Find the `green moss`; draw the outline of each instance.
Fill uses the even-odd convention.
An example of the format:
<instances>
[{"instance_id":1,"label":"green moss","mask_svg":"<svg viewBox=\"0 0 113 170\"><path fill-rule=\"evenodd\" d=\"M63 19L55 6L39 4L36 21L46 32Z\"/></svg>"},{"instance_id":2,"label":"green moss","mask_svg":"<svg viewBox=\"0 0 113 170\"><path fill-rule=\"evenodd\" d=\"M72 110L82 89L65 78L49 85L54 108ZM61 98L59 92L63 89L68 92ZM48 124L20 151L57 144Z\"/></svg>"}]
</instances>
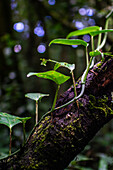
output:
<instances>
[{"instance_id":1,"label":"green moss","mask_svg":"<svg viewBox=\"0 0 113 170\"><path fill-rule=\"evenodd\" d=\"M108 107L107 103L108 101L108 97L105 95L103 95L103 98L96 99L95 96L91 95L88 97L90 97L89 106L90 109L95 109L100 110L100 114L102 110L102 114L104 111L105 116L107 116L107 114L113 114L113 110L109 107Z\"/></svg>"}]
</instances>

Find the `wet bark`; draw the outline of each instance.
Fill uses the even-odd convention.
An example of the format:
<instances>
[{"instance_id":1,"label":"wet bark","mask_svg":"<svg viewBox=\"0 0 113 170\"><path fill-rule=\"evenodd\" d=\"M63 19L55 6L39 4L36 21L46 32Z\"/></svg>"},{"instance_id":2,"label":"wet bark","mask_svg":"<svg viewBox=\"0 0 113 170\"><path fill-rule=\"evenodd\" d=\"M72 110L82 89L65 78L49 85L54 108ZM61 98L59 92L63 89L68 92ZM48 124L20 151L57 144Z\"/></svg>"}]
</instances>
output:
<instances>
[{"instance_id":1,"label":"wet bark","mask_svg":"<svg viewBox=\"0 0 113 170\"><path fill-rule=\"evenodd\" d=\"M83 96L78 100L79 104L79 108L77 107L76 102L72 103L64 108L58 110L53 113L53 120L51 119L51 115L46 116L41 122L40 124L36 126L30 137L25 145L21 148L19 152L12 156L1 161L0 164L0 169L11 169L11 167L14 169L27 169L50 170L62 170L67 167L71 160L73 160L76 155L80 153L89 142L101 128L113 118L113 110L112 97L111 93L113 90L113 58L106 57L104 63L100 62L91 70L89 72L87 79L85 91ZM57 106L61 105L72 99L74 95L73 87L71 87L63 94L57 102ZM81 88L81 83L80 78L77 83L77 92L79 95Z\"/></svg>"}]
</instances>

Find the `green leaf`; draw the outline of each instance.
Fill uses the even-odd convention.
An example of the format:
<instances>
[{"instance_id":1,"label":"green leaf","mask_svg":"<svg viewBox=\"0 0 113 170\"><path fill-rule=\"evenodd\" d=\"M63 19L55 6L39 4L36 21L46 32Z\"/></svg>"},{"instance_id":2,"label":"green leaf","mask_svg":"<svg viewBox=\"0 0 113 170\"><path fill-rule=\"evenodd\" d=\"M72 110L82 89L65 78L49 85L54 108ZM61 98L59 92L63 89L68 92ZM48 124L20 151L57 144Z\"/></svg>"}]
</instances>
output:
<instances>
[{"instance_id":1,"label":"green leaf","mask_svg":"<svg viewBox=\"0 0 113 170\"><path fill-rule=\"evenodd\" d=\"M68 69L72 72L75 68L75 64L69 64L65 62L60 62L56 63L58 65L55 65L54 70L58 69L60 67L64 67Z\"/></svg>"},{"instance_id":2,"label":"green leaf","mask_svg":"<svg viewBox=\"0 0 113 170\"><path fill-rule=\"evenodd\" d=\"M49 94L45 94L37 93L28 93L24 96L31 99L37 101L42 99L42 97L49 96Z\"/></svg>"},{"instance_id":3,"label":"green leaf","mask_svg":"<svg viewBox=\"0 0 113 170\"><path fill-rule=\"evenodd\" d=\"M103 52L103 54L108 56L113 56L112 54L110 54L110 52ZM112 52L111 52L112 53Z\"/></svg>"},{"instance_id":4,"label":"green leaf","mask_svg":"<svg viewBox=\"0 0 113 170\"><path fill-rule=\"evenodd\" d=\"M29 77L34 75L41 78L49 79L55 82L56 84L61 85L62 84L70 78L69 76L65 76L65 75L55 71L56 70L52 70L50 71L37 73L31 72L26 76Z\"/></svg>"},{"instance_id":5,"label":"green leaf","mask_svg":"<svg viewBox=\"0 0 113 170\"><path fill-rule=\"evenodd\" d=\"M93 51L92 51L88 54L93 57L94 57L98 55L101 55L101 52L97 50Z\"/></svg>"},{"instance_id":6,"label":"green leaf","mask_svg":"<svg viewBox=\"0 0 113 170\"><path fill-rule=\"evenodd\" d=\"M54 67L54 70L56 70L61 66L60 63L56 63Z\"/></svg>"},{"instance_id":7,"label":"green leaf","mask_svg":"<svg viewBox=\"0 0 113 170\"><path fill-rule=\"evenodd\" d=\"M54 70L56 70L60 67L64 67L70 70L71 71L73 71L75 68L75 64L71 64L64 62L59 62L54 60L48 59L41 59L42 61L42 63L40 64L44 65L42 64L44 60L44 63L47 63L47 61L51 62L56 63L54 67Z\"/></svg>"},{"instance_id":8,"label":"green leaf","mask_svg":"<svg viewBox=\"0 0 113 170\"><path fill-rule=\"evenodd\" d=\"M3 124L9 127L10 129L17 124L22 123L18 118L17 116L14 116L7 113L1 112L0 113L0 124Z\"/></svg>"},{"instance_id":9,"label":"green leaf","mask_svg":"<svg viewBox=\"0 0 113 170\"><path fill-rule=\"evenodd\" d=\"M102 30L91 32L90 33L91 36L95 36L101 33L112 32L113 32L113 29L104 29L106 30Z\"/></svg>"},{"instance_id":10,"label":"green leaf","mask_svg":"<svg viewBox=\"0 0 113 170\"><path fill-rule=\"evenodd\" d=\"M31 117L24 117L20 118L22 117L18 117L16 118L22 122L22 123L26 123L27 120L31 119Z\"/></svg>"},{"instance_id":11,"label":"green leaf","mask_svg":"<svg viewBox=\"0 0 113 170\"><path fill-rule=\"evenodd\" d=\"M90 26L92 27L87 27L83 29L75 31L74 31L68 34L67 38L69 38L74 36L78 36L88 34L91 32L96 31L97 31L101 28L98 26Z\"/></svg>"},{"instance_id":12,"label":"green leaf","mask_svg":"<svg viewBox=\"0 0 113 170\"><path fill-rule=\"evenodd\" d=\"M54 43L55 44L69 45L79 45L88 46L88 43L82 40L78 39L55 39L51 41L49 45L49 46Z\"/></svg>"}]
</instances>

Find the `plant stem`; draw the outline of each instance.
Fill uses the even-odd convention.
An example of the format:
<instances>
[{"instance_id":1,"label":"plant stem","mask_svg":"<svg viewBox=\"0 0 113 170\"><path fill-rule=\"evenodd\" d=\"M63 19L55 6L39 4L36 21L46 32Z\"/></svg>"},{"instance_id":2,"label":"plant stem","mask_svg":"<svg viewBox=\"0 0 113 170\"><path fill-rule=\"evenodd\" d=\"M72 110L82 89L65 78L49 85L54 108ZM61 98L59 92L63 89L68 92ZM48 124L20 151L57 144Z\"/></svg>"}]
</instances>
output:
<instances>
[{"instance_id":1,"label":"plant stem","mask_svg":"<svg viewBox=\"0 0 113 170\"><path fill-rule=\"evenodd\" d=\"M101 42L100 46L98 46L97 50L99 50L105 45L107 37L107 31L104 35L104 37L102 43ZM105 29L107 29L108 28L109 18L107 18L105 25Z\"/></svg>"},{"instance_id":2,"label":"plant stem","mask_svg":"<svg viewBox=\"0 0 113 170\"><path fill-rule=\"evenodd\" d=\"M76 83L75 84L74 74L72 70L71 75L72 73L72 78L73 82L74 90L75 97L77 97L77 96ZM77 106L79 109L79 104L77 99L76 102Z\"/></svg>"},{"instance_id":3,"label":"plant stem","mask_svg":"<svg viewBox=\"0 0 113 170\"><path fill-rule=\"evenodd\" d=\"M11 151L12 143L12 129L10 127L10 138L9 151L9 155L11 155Z\"/></svg>"},{"instance_id":4,"label":"plant stem","mask_svg":"<svg viewBox=\"0 0 113 170\"><path fill-rule=\"evenodd\" d=\"M91 41L92 51L94 51L94 36L91 36Z\"/></svg>"},{"instance_id":5,"label":"plant stem","mask_svg":"<svg viewBox=\"0 0 113 170\"><path fill-rule=\"evenodd\" d=\"M88 52L88 47L86 45L86 63L87 67L89 63Z\"/></svg>"},{"instance_id":6,"label":"plant stem","mask_svg":"<svg viewBox=\"0 0 113 170\"><path fill-rule=\"evenodd\" d=\"M36 125L38 122L38 101L36 101Z\"/></svg>"},{"instance_id":7,"label":"plant stem","mask_svg":"<svg viewBox=\"0 0 113 170\"><path fill-rule=\"evenodd\" d=\"M23 124L23 131L24 143L25 145L26 138L25 125L24 121Z\"/></svg>"},{"instance_id":8,"label":"plant stem","mask_svg":"<svg viewBox=\"0 0 113 170\"><path fill-rule=\"evenodd\" d=\"M97 48L98 48L101 42L102 34L99 34L98 39ZM100 27L100 30L102 30L102 27Z\"/></svg>"},{"instance_id":9,"label":"plant stem","mask_svg":"<svg viewBox=\"0 0 113 170\"><path fill-rule=\"evenodd\" d=\"M52 107L52 112L54 110L57 98L59 89L60 87L60 85L58 85L55 95L55 96Z\"/></svg>"}]
</instances>

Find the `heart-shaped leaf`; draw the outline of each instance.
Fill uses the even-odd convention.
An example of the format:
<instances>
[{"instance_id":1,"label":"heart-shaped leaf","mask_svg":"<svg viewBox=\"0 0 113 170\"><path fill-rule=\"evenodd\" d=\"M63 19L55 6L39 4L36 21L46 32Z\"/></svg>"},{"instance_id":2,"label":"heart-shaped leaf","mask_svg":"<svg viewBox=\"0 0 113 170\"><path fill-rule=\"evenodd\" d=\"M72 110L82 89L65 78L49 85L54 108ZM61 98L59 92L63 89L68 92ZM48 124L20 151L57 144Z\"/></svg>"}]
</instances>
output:
<instances>
[{"instance_id":1,"label":"heart-shaped leaf","mask_svg":"<svg viewBox=\"0 0 113 170\"><path fill-rule=\"evenodd\" d=\"M80 30L74 31L68 34L67 38L69 38L74 36L78 36L88 34L91 32L96 31L97 31L101 28L98 26L90 26L92 27L87 27Z\"/></svg>"},{"instance_id":2,"label":"heart-shaped leaf","mask_svg":"<svg viewBox=\"0 0 113 170\"><path fill-rule=\"evenodd\" d=\"M45 94L37 93L28 93L24 96L26 97L36 101L41 100L43 97L48 96L49 96L49 94Z\"/></svg>"},{"instance_id":3,"label":"heart-shaped leaf","mask_svg":"<svg viewBox=\"0 0 113 170\"><path fill-rule=\"evenodd\" d=\"M1 112L0 113L0 124L3 124L9 127L10 129L14 126L20 123L22 123L18 118L17 116L14 116L7 113Z\"/></svg>"},{"instance_id":4,"label":"heart-shaped leaf","mask_svg":"<svg viewBox=\"0 0 113 170\"><path fill-rule=\"evenodd\" d=\"M88 43L82 40L78 39L55 39L51 41L49 45L49 46L54 43L55 44L69 45L79 45L88 46Z\"/></svg>"},{"instance_id":5,"label":"heart-shaped leaf","mask_svg":"<svg viewBox=\"0 0 113 170\"><path fill-rule=\"evenodd\" d=\"M33 72L31 72L26 76L29 77L34 75L41 78L49 79L53 81L57 84L60 85L67 81L70 77L69 76L65 76L65 75L55 71L56 70L52 70L50 71L37 73Z\"/></svg>"},{"instance_id":6,"label":"heart-shaped leaf","mask_svg":"<svg viewBox=\"0 0 113 170\"><path fill-rule=\"evenodd\" d=\"M91 32L90 33L91 36L95 36L101 33L112 32L113 32L113 29L104 29L106 30L102 30Z\"/></svg>"}]
</instances>

